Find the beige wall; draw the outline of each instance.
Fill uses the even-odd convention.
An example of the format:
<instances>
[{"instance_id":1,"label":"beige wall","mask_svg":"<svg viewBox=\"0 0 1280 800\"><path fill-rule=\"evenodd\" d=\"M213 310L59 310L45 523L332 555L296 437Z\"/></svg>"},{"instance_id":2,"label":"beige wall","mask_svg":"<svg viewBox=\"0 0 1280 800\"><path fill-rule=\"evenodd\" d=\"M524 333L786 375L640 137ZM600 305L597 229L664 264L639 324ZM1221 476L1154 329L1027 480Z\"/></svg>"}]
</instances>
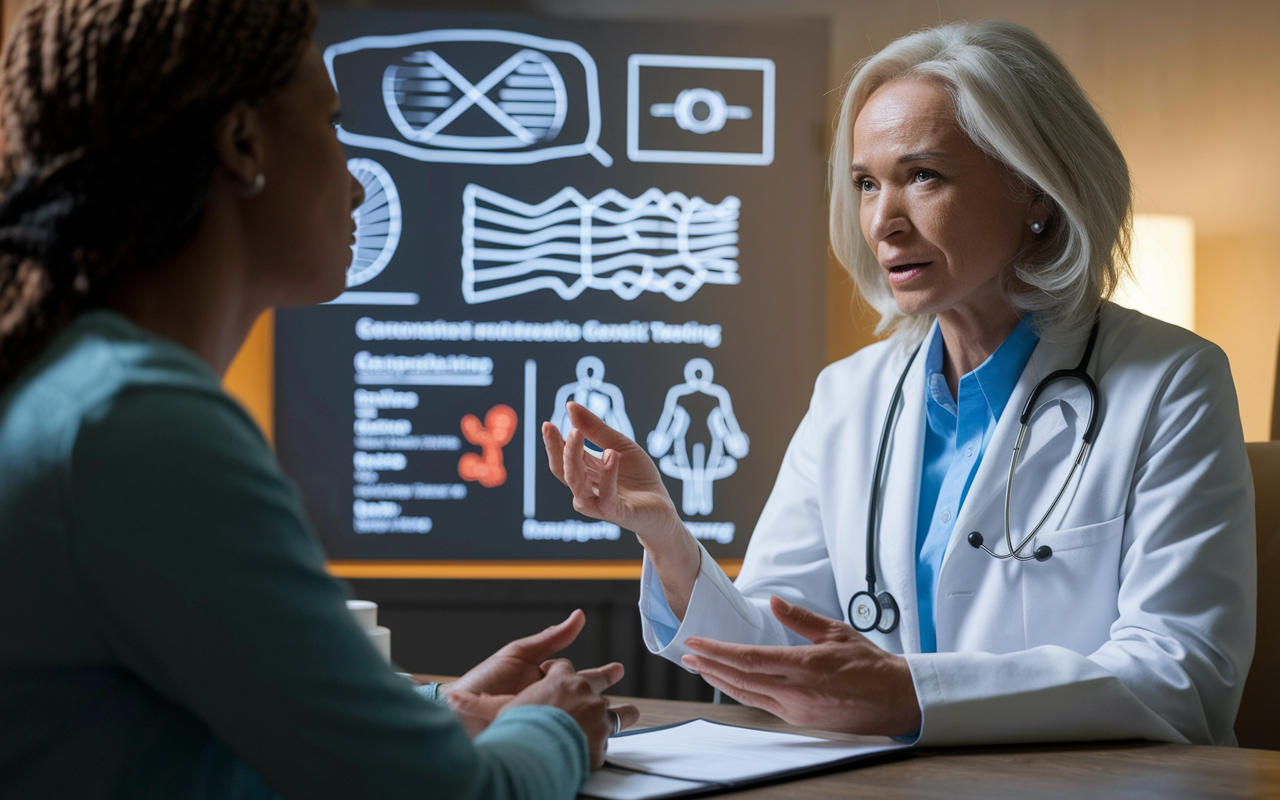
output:
<instances>
[{"instance_id":1,"label":"beige wall","mask_svg":"<svg viewBox=\"0 0 1280 800\"><path fill-rule=\"evenodd\" d=\"M1113 129L1131 164L1135 182L1138 212L1187 214L1195 220L1197 237L1197 332L1222 346L1231 359L1247 439L1268 439L1280 317L1280 137L1280 6L1272 0L835 0L530 0L534 7L553 13L625 18L652 17L744 20L783 16L825 16L832 21L830 87L836 87L849 66L899 36L935 21L1002 17L1030 26L1064 58ZM870 342L874 318L853 299L849 279L829 264L827 359L832 361ZM6 36L20 0L3 0Z\"/></svg>"},{"instance_id":2,"label":"beige wall","mask_svg":"<svg viewBox=\"0 0 1280 800\"><path fill-rule=\"evenodd\" d=\"M6 42L10 32L13 30L13 25L19 15L26 4L25 0L0 0L0 3L3 7L2 15L3 27L3 35Z\"/></svg>"}]
</instances>

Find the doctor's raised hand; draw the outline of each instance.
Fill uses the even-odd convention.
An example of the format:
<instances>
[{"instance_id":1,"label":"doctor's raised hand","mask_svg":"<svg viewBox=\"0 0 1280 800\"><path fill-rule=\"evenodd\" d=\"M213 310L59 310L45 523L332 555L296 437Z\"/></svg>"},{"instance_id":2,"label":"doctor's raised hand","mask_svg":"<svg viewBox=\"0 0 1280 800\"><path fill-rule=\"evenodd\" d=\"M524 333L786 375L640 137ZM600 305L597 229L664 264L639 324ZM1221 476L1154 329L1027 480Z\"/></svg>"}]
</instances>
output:
<instances>
[{"instance_id":1,"label":"doctor's raised hand","mask_svg":"<svg viewBox=\"0 0 1280 800\"><path fill-rule=\"evenodd\" d=\"M609 426L580 404L569 401L567 408L571 430L566 440L554 424L545 421L542 432L551 472L573 491L575 510L585 515L611 522L635 533L658 571L668 601L677 615L681 617L699 571L701 551L679 516L655 464L646 451L635 442ZM604 451L598 456L588 451L585 445L587 439Z\"/></svg>"}]
</instances>

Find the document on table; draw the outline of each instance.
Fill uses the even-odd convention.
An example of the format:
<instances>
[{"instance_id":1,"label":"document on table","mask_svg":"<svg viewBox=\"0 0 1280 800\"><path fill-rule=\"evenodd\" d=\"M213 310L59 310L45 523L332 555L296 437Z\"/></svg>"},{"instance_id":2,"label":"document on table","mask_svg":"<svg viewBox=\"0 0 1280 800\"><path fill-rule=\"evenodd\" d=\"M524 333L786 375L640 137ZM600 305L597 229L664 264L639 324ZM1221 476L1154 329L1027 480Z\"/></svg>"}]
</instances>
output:
<instances>
[{"instance_id":1,"label":"document on table","mask_svg":"<svg viewBox=\"0 0 1280 800\"><path fill-rule=\"evenodd\" d=\"M792 776L857 761L910 747L896 743L863 745L830 741L814 737L738 727L698 719L683 723L621 734L609 739L605 768L592 774L582 791L583 796L608 800L653 800L717 792L757 782Z\"/></svg>"}]
</instances>

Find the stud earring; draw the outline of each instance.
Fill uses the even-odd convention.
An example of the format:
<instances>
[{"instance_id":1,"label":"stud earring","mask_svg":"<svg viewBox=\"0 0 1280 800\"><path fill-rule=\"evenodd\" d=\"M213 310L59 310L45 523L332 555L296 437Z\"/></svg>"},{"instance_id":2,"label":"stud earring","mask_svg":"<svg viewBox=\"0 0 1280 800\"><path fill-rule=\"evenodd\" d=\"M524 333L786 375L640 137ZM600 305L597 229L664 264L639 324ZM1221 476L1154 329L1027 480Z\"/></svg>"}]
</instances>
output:
<instances>
[{"instance_id":1,"label":"stud earring","mask_svg":"<svg viewBox=\"0 0 1280 800\"><path fill-rule=\"evenodd\" d=\"M1040 221L1035 221L1030 224L1030 227L1034 234L1038 234L1042 233L1045 227L1045 223Z\"/></svg>"},{"instance_id":2,"label":"stud earring","mask_svg":"<svg viewBox=\"0 0 1280 800\"><path fill-rule=\"evenodd\" d=\"M263 191L266 182L265 175L259 171L255 176L251 184L242 188L242 197L251 198L258 196Z\"/></svg>"}]
</instances>

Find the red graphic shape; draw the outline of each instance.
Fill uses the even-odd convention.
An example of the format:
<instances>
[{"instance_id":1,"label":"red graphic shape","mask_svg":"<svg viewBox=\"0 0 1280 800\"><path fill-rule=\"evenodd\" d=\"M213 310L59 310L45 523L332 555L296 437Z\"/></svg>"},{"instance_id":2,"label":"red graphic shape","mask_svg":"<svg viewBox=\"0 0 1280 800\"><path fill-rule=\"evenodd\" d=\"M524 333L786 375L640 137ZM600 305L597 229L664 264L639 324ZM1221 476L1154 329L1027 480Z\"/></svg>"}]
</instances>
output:
<instances>
[{"instance_id":1,"label":"red graphic shape","mask_svg":"<svg viewBox=\"0 0 1280 800\"><path fill-rule=\"evenodd\" d=\"M505 483L507 475L503 461L502 448L513 439L519 418L512 408L506 405L496 405L487 412L483 425L475 415L468 414L461 420L461 429L467 441L482 448L481 454L467 453L460 458L458 469L461 478L468 481L478 481L484 488L494 488Z\"/></svg>"}]
</instances>

